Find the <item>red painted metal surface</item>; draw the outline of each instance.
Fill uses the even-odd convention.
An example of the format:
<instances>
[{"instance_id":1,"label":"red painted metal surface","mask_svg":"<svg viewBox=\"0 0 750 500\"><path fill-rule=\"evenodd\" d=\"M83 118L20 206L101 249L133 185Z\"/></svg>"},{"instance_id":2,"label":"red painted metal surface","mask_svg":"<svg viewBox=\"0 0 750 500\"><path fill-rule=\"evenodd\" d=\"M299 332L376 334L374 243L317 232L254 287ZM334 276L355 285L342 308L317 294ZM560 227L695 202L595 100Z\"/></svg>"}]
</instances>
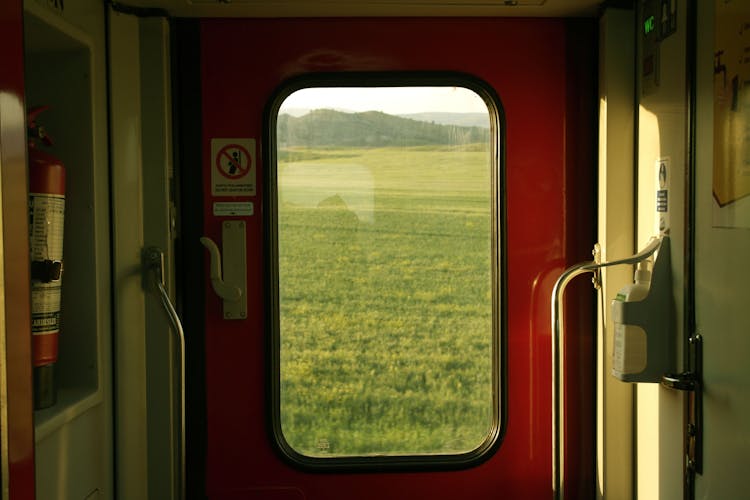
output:
<instances>
[{"instance_id":1,"label":"red painted metal surface","mask_svg":"<svg viewBox=\"0 0 750 500\"><path fill-rule=\"evenodd\" d=\"M475 75L495 88L502 102L506 118L508 273L507 392L507 428L503 443L491 458L475 468L446 472L311 474L288 467L273 451L265 420L265 349L264 345L261 190L253 199L257 214L247 218L249 319L242 321L223 321L220 302L210 290L206 290L207 493L210 498L348 499L403 498L550 498L551 490L550 292L557 276L568 265L587 258L592 244L593 209L592 80L594 59L588 51L573 50L594 45L595 38L582 38L566 21L518 19L432 19L203 20L201 30L203 139L204 233L220 241L220 219L212 215L210 139L224 137L262 137L262 110L275 88L290 77L317 71L455 71ZM590 303L570 305L565 323L578 326L568 347L566 406L570 410L566 475L572 498L586 498L593 494L594 377ZM264 154L260 153L258 186L264 173ZM592 36L591 24L582 32Z\"/></svg>"},{"instance_id":2,"label":"red painted metal surface","mask_svg":"<svg viewBox=\"0 0 750 500\"><path fill-rule=\"evenodd\" d=\"M565 232L565 256L567 265L590 259L595 239L594 216L596 209L594 174L596 167L597 144L593 139L597 135L595 102L597 74L594 63L597 59L597 32L594 24L583 20L575 20L568 23L569 33L566 45L566 134L564 188L567 194L564 199L567 222ZM596 455L595 437L596 427L595 401L596 385L596 366L594 362L596 348L595 329L592 322L596 316L594 308L594 290L587 275L571 283L566 294L565 323L571 327L566 329L565 358L565 376L568 380L564 392L566 412L564 416L564 433L567 438L564 472L566 498L594 498Z\"/></svg>"},{"instance_id":3,"label":"red painted metal surface","mask_svg":"<svg viewBox=\"0 0 750 500\"><path fill-rule=\"evenodd\" d=\"M7 486L10 500L34 499L34 448L32 394L30 295L28 225L26 214L28 209L28 179L26 163L27 146L25 124L24 90L22 0L3 0L0 4L0 114L0 175L2 179L2 226L3 236L2 259L5 300L4 304L6 344L6 356L0 362L5 364L8 400L7 413L9 481Z\"/></svg>"}]
</instances>

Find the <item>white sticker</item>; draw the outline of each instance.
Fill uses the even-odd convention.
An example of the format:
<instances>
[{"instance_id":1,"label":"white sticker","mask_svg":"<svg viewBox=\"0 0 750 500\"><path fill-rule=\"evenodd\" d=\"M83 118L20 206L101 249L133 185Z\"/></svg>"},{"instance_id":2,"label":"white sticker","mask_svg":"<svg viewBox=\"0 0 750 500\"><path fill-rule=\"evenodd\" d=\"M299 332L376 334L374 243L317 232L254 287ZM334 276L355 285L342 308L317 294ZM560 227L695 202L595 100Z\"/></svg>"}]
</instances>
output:
<instances>
[{"instance_id":1,"label":"white sticker","mask_svg":"<svg viewBox=\"0 0 750 500\"><path fill-rule=\"evenodd\" d=\"M657 229L659 234L669 234L669 192L671 168L671 161L669 157L665 157L656 161L655 167L657 178L656 203L657 221L658 226Z\"/></svg>"},{"instance_id":2,"label":"white sticker","mask_svg":"<svg viewBox=\"0 0 750 500\"><path fill-rule=\"evenodd\" d=\"M61 289L60 281L49 283L32 282L31 289L31 329L33 335L42 335L58 333L60 329Z\"/></svg>"},{"instance_id":3,"label":"white sticker","mask_svg":"<svg viewBox=\"0 0 750 500\"><path fill-rule=\"evenodd\" d=\"M256 195L256 142L254 138L213 138L211 142L211 181L212 187L211 194L218 197L251 196Z\"/></svg>"},{"instance_id":4,"label":"white sticker","mask_svg":"<svg viewBox=\"0 0 750 500\"><path fill-rule=\"evenodd\" d=\"M31 260L62 260L63 250L63 236L65 201L64 197L60 195L48 194L30 193L30 228Z\"/></svg>"},{"instance_id":5,"label":"white sticker","mask_svg":"<svg viewBox=\"0 0 750 500\"><path fill-rule=\"evenodd\" d=\"M213 202L213 216L252 216L254 212L254 208L253 203L248 201L249 202Z\"/></svg>"}]
</instances>

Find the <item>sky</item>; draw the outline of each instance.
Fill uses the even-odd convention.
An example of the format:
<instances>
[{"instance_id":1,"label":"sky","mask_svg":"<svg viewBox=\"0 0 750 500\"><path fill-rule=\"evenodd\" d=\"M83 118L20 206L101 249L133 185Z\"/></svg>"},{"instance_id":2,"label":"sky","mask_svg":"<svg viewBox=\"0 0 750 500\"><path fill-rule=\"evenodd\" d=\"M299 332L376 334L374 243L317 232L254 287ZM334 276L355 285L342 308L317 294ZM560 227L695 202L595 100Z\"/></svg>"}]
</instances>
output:
<instances>
[{"instance_id":1,"label":"sky","mask_svg":"<svg viewBox=\"0 0 750 500\"><path fill-rule=\"evenodd\" d=\"M399 115L426 112L489 113L486 104L475 92L461 87L344 87L342 88L312 88L302 89L291 94L282 104L280 114L286 109L318 109L325 108L357 112L366 111L381 111L385 113Z\"/></svg>"}]
</instances>

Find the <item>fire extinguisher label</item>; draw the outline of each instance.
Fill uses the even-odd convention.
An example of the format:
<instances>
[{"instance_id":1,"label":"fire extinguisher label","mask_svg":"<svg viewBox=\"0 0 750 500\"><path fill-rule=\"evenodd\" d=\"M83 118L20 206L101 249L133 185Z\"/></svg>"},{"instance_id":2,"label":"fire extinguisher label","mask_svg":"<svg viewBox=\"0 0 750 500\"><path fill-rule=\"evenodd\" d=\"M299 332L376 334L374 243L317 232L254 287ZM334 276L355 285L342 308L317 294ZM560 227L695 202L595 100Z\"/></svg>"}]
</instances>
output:
<instances>
[{"instance_id":1,"label":"fire extinguisher label","mask_svg":"<svg viewBox=\"0 0 750 500\"><path fill-rule=\"evenodd\" d=\"M52 286L40 283L32 285L31 299L32 311L32 334L49 334L59 332L60 326L60 313L61 289L60 285Z\"/></svg>"},{"instance_id":2,"label":"fire extinguisher label","mask_svg":"<svg viewBox=\"0 0 750 500\"><path fill-rule=\"evenodd\" d=\"M44 261L61 262L63 255L63 238L65 198L59 195L31 193L29 206L30 228L30 247L32 261ZM48 283L32 280L31 289L31 300L32 334L37 335L50 334L58 332L60 328L61 290L61 281L58 279Z\"/></svg>"}]
</instances>

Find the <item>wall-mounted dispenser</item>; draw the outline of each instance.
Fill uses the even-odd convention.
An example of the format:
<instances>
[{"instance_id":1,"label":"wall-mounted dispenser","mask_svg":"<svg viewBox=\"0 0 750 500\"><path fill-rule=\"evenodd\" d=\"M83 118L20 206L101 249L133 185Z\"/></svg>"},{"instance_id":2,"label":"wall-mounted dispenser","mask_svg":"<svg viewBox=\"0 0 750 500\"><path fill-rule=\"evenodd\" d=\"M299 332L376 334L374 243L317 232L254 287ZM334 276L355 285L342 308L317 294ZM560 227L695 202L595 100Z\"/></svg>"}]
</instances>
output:
<instances>
[{"instance_id":1,"label":"wall-mounted dispenser","mask_svg":"<svg viewBox=\"0 0 750 500\"><path fill-rule=\"evenodd\" d=\"M626 286L618 293L611 306L613 321L615 326L612 376L626 382L661 382L663 374L674 371L674 324L669 237L663 236L662 241L651 270L650 259L640 261L635 272L634 283Z\"/></svg>"}]
</instances>

